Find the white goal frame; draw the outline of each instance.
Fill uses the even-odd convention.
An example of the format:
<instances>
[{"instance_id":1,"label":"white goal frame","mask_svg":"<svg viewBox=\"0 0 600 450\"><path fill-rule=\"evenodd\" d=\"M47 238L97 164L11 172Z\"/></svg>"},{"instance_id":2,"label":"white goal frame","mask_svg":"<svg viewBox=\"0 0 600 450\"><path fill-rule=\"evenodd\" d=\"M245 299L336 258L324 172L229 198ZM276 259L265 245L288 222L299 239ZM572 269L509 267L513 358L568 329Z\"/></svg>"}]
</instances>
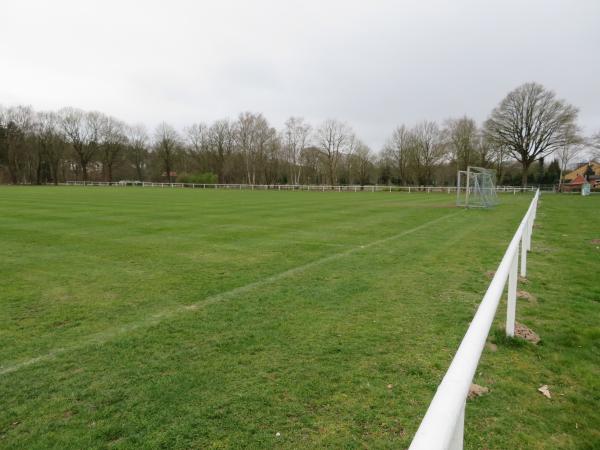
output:
<instances>
[{"instance_id":1,"label":"white goal frame","mask_svg":"<svg viewBox=\"0 0 600 450\"><path fill-rule=\"evenodd\" d=\"M456 203L458 207L475 208L488 208L498 204L498 199L496 189L496 175L495 170L472 166L468 166L466 171L458 171L457 176L457 196Z\"/></svg>"}]
</instances>

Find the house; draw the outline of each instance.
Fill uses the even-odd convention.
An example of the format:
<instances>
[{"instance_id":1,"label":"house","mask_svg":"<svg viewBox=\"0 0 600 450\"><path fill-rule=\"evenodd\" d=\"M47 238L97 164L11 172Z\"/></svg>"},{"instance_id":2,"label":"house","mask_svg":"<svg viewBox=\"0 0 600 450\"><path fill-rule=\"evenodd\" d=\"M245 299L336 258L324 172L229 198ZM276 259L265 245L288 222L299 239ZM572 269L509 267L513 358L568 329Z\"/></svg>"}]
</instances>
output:
<instances>
[{"instance_id":1,"label":"house","mask_svg":"<svg viewBox=\"0 0 600 450\"><path fill-rule=\"evenodd\" d=\"M590 183L592 189L600 188L600 164L595 162L591 162L583 165L565 176L565 182L562 187L564 191L579 191L585 183Z\"/></svg>"},{"instance_id":2,"label":"house","mask_svg":"<svg viewBox=\"0 0 600 450\"><path fill-rule=\"evenodd\" d=\"M569 183L573 180L575 180L579 175L584 176L587 171L589 166L596 176L600 176L600 163L594 161L590 161L592 162L582 164L576 169L568 173L564 177L564 182Z\"/></svg>"}]
</instances>

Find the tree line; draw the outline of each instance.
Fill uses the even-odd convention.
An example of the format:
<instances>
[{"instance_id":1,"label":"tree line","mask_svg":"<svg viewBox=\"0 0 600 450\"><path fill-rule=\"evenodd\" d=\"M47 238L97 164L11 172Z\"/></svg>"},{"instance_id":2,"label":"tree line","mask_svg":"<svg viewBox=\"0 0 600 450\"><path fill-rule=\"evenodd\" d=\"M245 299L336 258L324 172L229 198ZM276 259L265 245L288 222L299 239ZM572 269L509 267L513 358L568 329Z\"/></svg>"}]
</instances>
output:
<instances>
[{"instance_id":1,"label":"tree line","mask_svg":"<svg viewBox=\"0 0 600 450\"><path fill-rule=\"evenodd\" d=\"M290 184L392 184L445 185L455 183L456 172L472 165L497 169L498 182L511 184L520 180L524 185L529 180L544 184L557 182L561 173L588 141L583 138L576 123L577 109L537 83L527 83L509 93L481 126L467 116L447 120L442 124L432 121L423 121L413 126L401 124L393 130L382 149L376 153L361 140L347 123L332 118L315 125L300 117L290 117L279 131L260 113L243 112L235 119L220 119L210 124L196 123L179 130L166 123L160 123L151 133L142 125L131 125L106 114L69 107L54 111L35 111L29 106L0 107L0 181L33 184L59 183L67 180L98 181L136 180L208 183ZM552 154L556 157L547 168L543 160Z\"/></svg>"}]
</instances>

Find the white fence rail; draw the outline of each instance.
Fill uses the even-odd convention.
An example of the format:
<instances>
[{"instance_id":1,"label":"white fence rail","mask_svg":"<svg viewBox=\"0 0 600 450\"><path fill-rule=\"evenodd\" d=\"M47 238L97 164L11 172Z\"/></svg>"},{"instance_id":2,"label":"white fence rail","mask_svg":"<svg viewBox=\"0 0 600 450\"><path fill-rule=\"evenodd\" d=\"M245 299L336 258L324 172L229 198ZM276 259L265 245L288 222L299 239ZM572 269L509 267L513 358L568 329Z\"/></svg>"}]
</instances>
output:
<instances>
[{"instance_id":1,"label":"white fence rail","mask_svg":"<svg viewBox=\"0 0 600 450\"><path fill-rule=\"evenodd\" d=\"M439 386L423 420L410 446L410 450L455 450L463 448L463 436L466 399L481 355L507 281L508 285L506 332L507 336L514 336L516 303L516 297L519 256L520 248L520 275L526 277L527 251L531 250L531 236L540 192L538 190L508 247L494 276L445 376Z\"/></svg>"},{"instance_id":2,"label":"white fence rail","mask_svg":"<svg viewBox=\"0 0 600 450\"><path fill-rule=\"evenodd\" d=\"M80 181L66 181L63 185L88 186L140 187L177 188L207 189L234 190L273 190L327 192L335 191L340 192L396 192L400 191L407 192L438 192L450 194L456 192L457 186L404 186L382 185L297 185L283 184L279 185L239 184L164 183L160 182L142 182L122 181L109 183L109 182L90 181L86 182ZM514 194L521 192L535 192L536 187L532 186L527 187L507 186L496 186L497 192L513 193Z\"/></svg>"}]
</instances>

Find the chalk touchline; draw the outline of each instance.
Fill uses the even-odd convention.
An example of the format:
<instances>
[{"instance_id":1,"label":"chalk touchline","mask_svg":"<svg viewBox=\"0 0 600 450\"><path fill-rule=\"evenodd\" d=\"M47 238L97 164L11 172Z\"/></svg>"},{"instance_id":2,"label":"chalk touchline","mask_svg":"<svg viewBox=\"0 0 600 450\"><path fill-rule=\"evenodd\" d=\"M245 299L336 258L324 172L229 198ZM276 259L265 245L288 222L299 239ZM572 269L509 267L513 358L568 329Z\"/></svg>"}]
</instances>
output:
<instances>
[{"instance_id":1,"label":"chalk touchline","mask_svg":"<svg viewBox=\"0 0 600 450\"><path fill-rule=\"evenodd\" d=\"M126 333L137 329L154 325L159 323L185 311L192 311L205 306L216 303L247 292L256 288L304 271L313 267L351 254L359 251L391 241L423 229L440 221L458 214L458 212L439 217L398 234L357 246L347 250L324 257L236 288L210 296L191 304L174 307L153 313L144 319L100 332L78 341L75 345L53 349L49 352L6 367L0 367L0 375L4 375L28 366L51 359L59 354L83 348L89 345L100 345Z\"/></svg>"}]
</instances>

